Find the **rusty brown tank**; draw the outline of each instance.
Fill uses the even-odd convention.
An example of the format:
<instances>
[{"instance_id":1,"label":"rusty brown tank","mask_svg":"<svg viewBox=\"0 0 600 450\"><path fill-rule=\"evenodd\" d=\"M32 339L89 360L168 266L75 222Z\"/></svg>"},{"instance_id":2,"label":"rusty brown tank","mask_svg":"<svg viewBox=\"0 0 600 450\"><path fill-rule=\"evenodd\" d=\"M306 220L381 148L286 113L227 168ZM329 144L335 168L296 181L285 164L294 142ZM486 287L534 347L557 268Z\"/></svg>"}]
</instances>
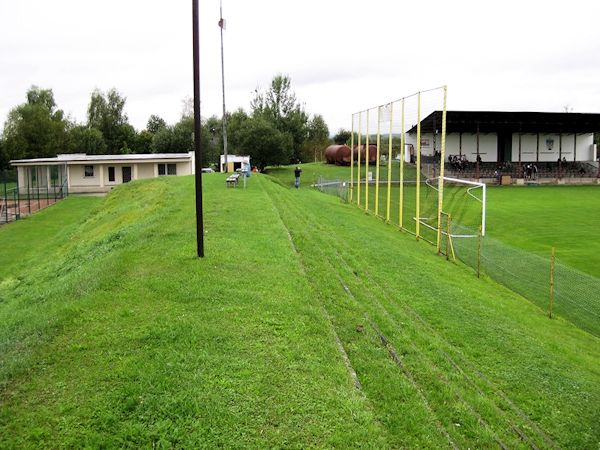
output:
<instances>
[{"instance_id":1,"label":"rusty brown tank","mask_svg":"<svg viewBox=\"0 0 600 450\"><path fill-rule=\"evenodd\" d=\"M351 151L349 147L345 145L330 145L325 151L325 157L328 164L345 165L349 165L351 161Z\"/></svg>"},{"instance_id":2,"label":"rusty brown tank","mask_svg":"<svg viewBox=\"0 0 600 450\"><path fill-rule=\"evenodd\" d=\"M369 144L369 164L375 164L377 160L377 146L373 144ZM366 145L360 145L360 154L361 164L365 163L366 155ZM354 154L354 161L357 162L358 156L358 146L355 146L353 150Z\"/></svg>"}]
</instances>

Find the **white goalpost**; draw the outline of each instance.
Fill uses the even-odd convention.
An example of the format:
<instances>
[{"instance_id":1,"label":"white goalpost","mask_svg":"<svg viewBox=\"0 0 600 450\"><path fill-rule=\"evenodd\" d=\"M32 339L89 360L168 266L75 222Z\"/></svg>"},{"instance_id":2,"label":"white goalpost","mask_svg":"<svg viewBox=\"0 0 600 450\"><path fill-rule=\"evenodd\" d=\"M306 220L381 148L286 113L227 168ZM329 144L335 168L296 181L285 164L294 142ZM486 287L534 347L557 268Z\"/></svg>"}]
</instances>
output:
<instances>
[{"instance_id":1,"label":"white goalpost","mask_svg":"<svg viewBox=\"0 0 600 450\"><path fill-rule=\"evenodd\" d=\"M443 177L443 182L442 184L444 192L443 201L443 212L451 214L453 222L461 225L472 230L472 233L463 233L465 232L452 233L452 238L473 238L478 236L478 228L481 227L481 235L485 237L486 225L486 207L487 199L486 184L484 183L449 177ZM425 184L437 193L439 193L439 176L427 179ZM431 229L437 229L438 224L434 227L432 223L433 217L419 217L421 224ZM476 195L479 190L480 195ZM443 229L442 233L447 233Z\"/></svg>"}]
</instances>

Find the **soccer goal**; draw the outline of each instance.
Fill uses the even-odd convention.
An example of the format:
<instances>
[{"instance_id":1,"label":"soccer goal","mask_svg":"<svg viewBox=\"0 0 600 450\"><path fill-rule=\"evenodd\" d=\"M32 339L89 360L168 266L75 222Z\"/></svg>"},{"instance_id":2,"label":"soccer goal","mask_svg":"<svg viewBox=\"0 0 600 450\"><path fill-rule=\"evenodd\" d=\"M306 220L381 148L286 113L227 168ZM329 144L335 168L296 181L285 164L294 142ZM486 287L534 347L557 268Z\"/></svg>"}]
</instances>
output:
<instances>
[{"instance_id":1,"label":"soccer goal","mask_svg":"<svg viewBox=\"0 0 600 450\"><path fill-rule=\"evenodd\" d=\"M485 236L486 220L486 187L485 183L471 181L448 177L444 177L441 184L438 176L426 180L427 191L422 208L423 214L418 219L423 226L436 231L439 225L438 211L447 214L451 217L452 227L451 233L453 238L478 238L480 231L482 236ZM445 227L441 227L441 232L446 233ZM440 186L442 186L442 195L439 194Z\"/></svg>"}]
</instances>

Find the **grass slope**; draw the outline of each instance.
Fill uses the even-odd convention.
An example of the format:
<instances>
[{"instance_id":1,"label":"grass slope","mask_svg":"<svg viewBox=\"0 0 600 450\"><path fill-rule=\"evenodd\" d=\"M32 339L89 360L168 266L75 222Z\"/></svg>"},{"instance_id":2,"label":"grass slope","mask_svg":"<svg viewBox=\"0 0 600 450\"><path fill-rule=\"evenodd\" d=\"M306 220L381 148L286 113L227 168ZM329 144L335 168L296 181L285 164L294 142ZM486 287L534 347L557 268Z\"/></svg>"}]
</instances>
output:
<instances>
[{"instance_id":1,"label":"grass slope","mask_svg":"<svg viewBox=\"0 0 600 450\"><path fill-rule=\"evenodd\" d=\"M0 290L0 378L3 387L0 408L0 447L119 446L208 447L229 446L344 446L383 442L384 435L363 398L355 391L331 333L290 246L287 233L257 179L253 190L226 190L221 175L205 176L207 259L195 259L193 178L162 179L132 184L117 189L71 233L71 239L52 254L44 253L9 287ZM2 237L15 241L20 238L19 229ZM42 220L45 212L30 219Z\"/></svg>"},{"instance_id":2,"label":"grass slope","mask_svg":"<svg viewBox=\"0 0 600 450\"><path fill-rule=\"evenodd\" d=\"M600 443L600 341L560 319L550 321L534 306L488 279L477 280L470 270L433 256L431 248L337 200L308 189L292 190L261 175L252 176L248 190L225 189L223 175L205 176L206 259L194 259L193 179L180 177L135 183L119 188L73 230L69 238L53 252L35 255L27 271L0 288L0 447L72 446L299 447L550 447L591 448ZM18 241L21 235L16 230L0 238ZM44 211L29 220L43 218Z\"/></svg>"}]
</instances>

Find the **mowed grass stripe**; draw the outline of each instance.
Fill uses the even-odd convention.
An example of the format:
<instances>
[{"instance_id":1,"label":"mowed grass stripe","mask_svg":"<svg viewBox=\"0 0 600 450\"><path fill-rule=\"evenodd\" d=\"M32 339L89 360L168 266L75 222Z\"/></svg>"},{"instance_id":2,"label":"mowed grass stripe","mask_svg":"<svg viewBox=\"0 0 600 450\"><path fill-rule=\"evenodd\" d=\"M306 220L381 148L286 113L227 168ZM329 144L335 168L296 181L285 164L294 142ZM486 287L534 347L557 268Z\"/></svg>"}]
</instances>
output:
<instances>
[{"instance_id":1,"label":"mowed grass stripe","mask_svg":"<svg viewBox=\"0 0 600 450\"><path fill-rule=\"evenodd\" d=\"M343 243L342 247L354 257L355 270L360 272L358 255L365 257L366 267L378 276L380 286L384 286L414 307L437 328L443 323L441 330L448 342L453 342L454 352L469 358L470 379L476 378L481 386L491 393L497 406L492 408L497 415L503 409L514 410L505 429L516 436L528 432L534 423L539 424L532 436L541 445L551 445L552 439L577 445L585 441L589 428L597 430L595 419L597 411L592 407L599 391L593 386L598 374L592 361L598 359L597 342L562 321L549 322L540 316L538 311L510 292L489 281L474 283L471 273L465 271L462 275L445 262L438 263L429 255L417 263L414 252L390 252L390 242L382 236L389 233L389 229L357 229L356 212L330 198L311 210L315 217L302 210L299 215L308 217L309 224L334 224L333 227L302 233L302 240L319 234L329 242ZM553 411L565 408L580 417L574 422L543 412L544 406ZM313 202L312 193L294 192L298 209ZM580 345L590 352L589 357L578 354ZM395 267L402 271L391 277L390 270ZM430 299L423 298L423 291L433 294ZM567 385L580 386L574 390L564 390ZM502 360L511 370L499 370L502 365ZM439 311L427 309L437 302ZM415 244L411 242L401 246L405 250ZM520 429L510 430L513 423L519 424ZM553 334L561 335L561 345ZM579 408L579 401L589 406ZM314 247L323 248L324 244L320 242ZM555 351L563 345L565 352ZM557 376L547 376L548 370ZM397 284L404 277L404 285ZM302 224L298 229L312 225ZM406 272L409 267L418 270ZM553 361L548 368L548 358ZM537 397L544 398L537 404Z\"/></svg>"},{"instance_id":2,"label":"mowed grass stripe","mask_svg":"<svg viewBox=\"0 0 600 450\"><path fill-rule=\"evenodd\" d=\"M207 259L196 260L192 178L151 180L124 186L76 231L79 237L60 249L54 260L32 268L10 294L15 298L10 308L0 305L2 341L15 347L28 345L28 332L46 335L31 357L23 359L19 370L5 373L0 412L0 441L3 447L72 446L180 446L185 447L386 446L380 427L351 382L323 316L280 225L261 187L260 177L252 178L249 190L226 190L222 176L205 177L206 203ZM53 328L37 327L20 334L25 317L45 315L50 305L65 305L49 311L57 316ZM46 291L38 298L33 298L33 291Z\"/></svg>"},{"instance_id":3,"label":"mowed grass stripe","mask_svg":"<svg viewBox=\"0 0 600 450\"><path fill-rule=\"evenodd\" d=\"M481 425L489 430L488 443L479 441L479 445L490 445L494 442L501 446L506 447L499 437L490 428L487 423L462 396L458 391L453 390L444 374L438 370L436 376L430 372L436 371L435 365L428 360L419 376L426 379L425 387L421 387L413 375L410 367L402 363L399 359L392 343L382 334L377 325L373 322L368 313L364 312L365 317L372 326L377 336L384 344L394 362L398 365L402 372L413 386L421 398L425 407L433 416L438 425L438 430L447 437L451 445L455 446L453 439L448 435L447 426L452 434L456 434L453 429L457 426L456 422L446 420L446 426L440 423L434 409L438 409L439 404L456 403L457 398L459 403L463 404L474 418L471 427L479 429ZM433 410L425 394L433 388L434 393L450 389L452 390L451 398L435 398ZM471 444L481 439L482 432L472 432L465 442L464 437L464 431L454 438L463 440L462 445ZM310 213L304 211L298 215L306 218L308 227L319 228L318 221L311 220ZM313 230L312 236L328 236L332 234L332 229L329 233L322 229L317 231ZM362 294L365 290L371 298L366 300L373 302L373 296L363 284L356 290ZM419 362L428 357L413 345L413 353L419 355ZM340 278L344 288L354 302L356 302L356 298L346 285L344 281ZM334 240L330 239L326 242L320 242L320 249L328 247ZM384 309L385 319L390 316L376 299L374 299L380 309ZM343 256L338 253L336 257L336 263L343 262ZM442 386L435 387L437 378L443 379ZM457 424L464 427L466 421L464 411L461 418L462 425ZM331 265L329 272L337 274L338 270ZM327 259L326 254L321 254L321 260ZM355 304L359 305L364 304L365 300ZM287 208L293 207L288 203ZM523 436L517 436L520 440ZM393 324L397 328L397 324Z\"/></svg>"},{"instance_id":4,"label":"mowed grass stripe","mask_svg":"<svg viewBox=\"0 0 600 450\"><path fill-rule=\"evenodd\" d=\"M311 241L310 226L305 227L311 220L305 218L299 227L290 221L290 217L303 217L304 213L294 214L291 204L282 205L286 193L275 186L266 186L290 229L291 234L303 257L311 263L306 266L312 281L326 301L326 306L331 315L338 334L342 340L358 376L365 393L374 406L380 420L389 431L391 447L421 447L425 446L442 447L448 446L448 441L444 436L445 432L436 426L436 419L427 408L418 392L407 378L399 375L398 367L389 357L385 348L380 345L378 338L374 331L365 326L364 312L354 304L348 302L346 293L335 275L327 258L322 256L320 252L313 253L314 249L307 249L306 244Z\"/></svg>"}]
</instances>

